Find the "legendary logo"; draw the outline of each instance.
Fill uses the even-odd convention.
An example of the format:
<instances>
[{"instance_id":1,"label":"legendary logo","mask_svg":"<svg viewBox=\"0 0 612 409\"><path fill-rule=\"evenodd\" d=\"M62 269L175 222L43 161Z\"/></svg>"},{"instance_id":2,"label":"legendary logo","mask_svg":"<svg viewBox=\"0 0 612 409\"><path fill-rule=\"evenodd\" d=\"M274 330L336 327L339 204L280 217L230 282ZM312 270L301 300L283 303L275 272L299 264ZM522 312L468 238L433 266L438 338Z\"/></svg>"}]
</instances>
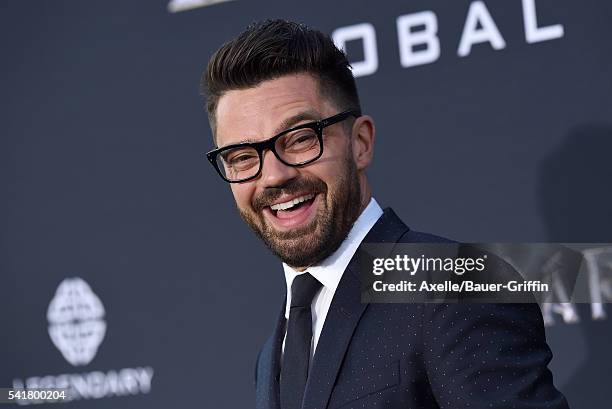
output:
<instances>
[{"instance_id":1,"label":"legendary logo","mask_svg":"<svg viewBox=\"0 0 612 409\"><path fill-rule=\"evenodd\" d=\"M86 365L92 361L105 335L106 329L106 323L104 319L105 311L102 303L96 294L91 289L87 282L77 277L64 279L58 287L55 294L48 307L47 314L49 335L53 343L59 350L67 361L74 366Z\"/></svg>"},{"instance_id":2,"label":"legendary logo","mask_svg":"<svg viewBox=\"0 0 612 409\"><path fill-rule=\"evenodd\" d=\"M47 311L48 329L51 340L69 363L75 366L86 365L92 361L106 333L105 310L100 299L83 279L75 277L64 279L59 285ZM129 368L113 369L104 371L96 370L83 373L54 374L13 379L13 388L28 390L58 388L67 390L67 400L95 399L142 394L148 394L151 390L154 371L150 366ZM17 404L24 405L44 402L35 400L20 400Z\"/></svg>"}]
</instances>

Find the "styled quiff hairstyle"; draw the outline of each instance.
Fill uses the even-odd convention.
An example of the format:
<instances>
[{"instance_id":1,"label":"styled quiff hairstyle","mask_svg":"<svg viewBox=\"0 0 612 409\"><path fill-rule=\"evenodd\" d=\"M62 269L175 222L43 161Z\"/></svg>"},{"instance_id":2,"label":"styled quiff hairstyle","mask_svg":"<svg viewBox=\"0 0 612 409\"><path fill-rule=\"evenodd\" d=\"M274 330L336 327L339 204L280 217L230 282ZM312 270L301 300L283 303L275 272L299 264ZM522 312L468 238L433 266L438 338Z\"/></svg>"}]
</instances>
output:
<instances>
[{"instance_id":1,"label":"styled quiff hairstyle","mask_svg":"<svg viewBox=\"0 0 612 409\"><path fill-rule=\"evenodd\" d=\"M338 49L328 35L298 23L282 20L267 20L251 24L240 35L223 45L212 55L201 81L201 89L207 100L207 111L213 135L217 135L215 115L219 100L226 91L252 88L265 81L291 74L308 73L318 80L319 90L322 96L326 97L340 109L350 109L361 111L355 80L350 69L350 65L344 53Z\"/></svg>"}]
</instances>

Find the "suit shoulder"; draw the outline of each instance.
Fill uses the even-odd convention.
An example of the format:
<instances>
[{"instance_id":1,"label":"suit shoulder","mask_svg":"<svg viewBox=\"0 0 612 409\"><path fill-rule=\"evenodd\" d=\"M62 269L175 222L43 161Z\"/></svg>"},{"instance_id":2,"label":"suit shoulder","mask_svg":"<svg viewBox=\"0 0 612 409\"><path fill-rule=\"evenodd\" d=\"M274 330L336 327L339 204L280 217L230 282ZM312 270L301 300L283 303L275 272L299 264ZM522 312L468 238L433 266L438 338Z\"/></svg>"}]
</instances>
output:
<instances>
[{"instance_id":1,"label":"suit shoulder","mask_svg":"<svg viewBox=\"0 0 612 409\"><path fill-rule=\"evenodd\" d=\"M370 238L372 242L382 241L389 242L389 235L392 239L395 243L456 243L456 241L440 236L428 233L413 230L404 223L400 217L396 214L392 208L387 207L378 221L372 229L366 238ZM385 237L385 240L380 239Z\"/></svg>"}]
</instances>

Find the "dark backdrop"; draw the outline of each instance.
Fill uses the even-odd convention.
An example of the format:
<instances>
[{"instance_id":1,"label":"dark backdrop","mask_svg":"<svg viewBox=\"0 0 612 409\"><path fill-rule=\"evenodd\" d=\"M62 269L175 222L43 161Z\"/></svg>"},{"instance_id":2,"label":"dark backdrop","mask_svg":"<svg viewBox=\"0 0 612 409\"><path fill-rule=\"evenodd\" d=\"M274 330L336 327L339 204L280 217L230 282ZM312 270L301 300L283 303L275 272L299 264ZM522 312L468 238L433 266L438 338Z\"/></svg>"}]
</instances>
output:
<instances>
[{"instance_id":1,"label":"dark backdrop","mask_svg":"<svg viewBox=\"0 0 612 409\"><path fill-rule=\"evenodd\" d=\"M167 1L11 1L0 4L2 64L0 126L0 275L0 387L70 383L80 389L83 398L68 405L77 408L241 408L253 405L253 367L257 351L269 332L283 296L284 282L280 265L239 219L229 190L202 157L212 143L197 84L211 52L254 20L275 17L297 19L329 33L339 28L369 22L376 35L378 69L357 79L365 112L376 119L378 140L370 176L377 201L396 210L411 227L464 241L569 241L612 242L611 218L612 86L612 4L600 1L522 0L373 2L369 1L234 1L171 13ZM608 346L612 328L606 320L591 321L589 304L578 306L579 323L565 323L559 315L548 331L556 383L575 408L607 408L612 365ZM441 55L432 63L404 68L401 64L396 20L401 16L430 10L435 14ZM496 50L489 41L473 45L469 56L457 56L470 5L476 9L486 7L506 45ZM563 25L563 36L533 43L526 41L523 5L536 4L538 27ZM346 43L349 56L354 63L368 57L360 39ZM73 353L72 364L49 337L54 328L60 328L60 345ZM59 315L47 317L54 296L61 307ZM134 373L153 373L151 389Z\"/></svg>"}]
</instances>

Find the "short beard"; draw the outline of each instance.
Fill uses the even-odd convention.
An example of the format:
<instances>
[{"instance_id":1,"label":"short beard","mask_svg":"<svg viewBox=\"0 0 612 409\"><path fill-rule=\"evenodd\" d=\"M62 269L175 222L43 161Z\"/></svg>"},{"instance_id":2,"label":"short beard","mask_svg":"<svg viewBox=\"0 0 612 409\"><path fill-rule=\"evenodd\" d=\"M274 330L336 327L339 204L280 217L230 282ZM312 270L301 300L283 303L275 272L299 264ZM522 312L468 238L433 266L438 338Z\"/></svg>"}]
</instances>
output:
<instances>
[{"instance_id":1,"label":"short beard","mask_svg":"<svg viewBox=\"0 0 612 409\"><path fill-rule=\"evenodd\" d=\"M253 205L254 212L248 212L238 209L242 218L262 240L270 250L274 253L286 264L295 268L303 268L317 264L328 257L337 250L347 236L359 214L361 209L361 191L356 168L351 156L347 156L344 166L345 171L338 181L336 191L328 191L328 187L323 181L301 178L292 179L281 187L271 189L260 197L254 200ZM269 204L284 193L292 194L306 190L311 190L321 194L323 201L323 207L318 209L318 213L312 222L305 226L286 232L276 232L267 224L261 212L265 203Z\"/></svg>"}]
</instances>

